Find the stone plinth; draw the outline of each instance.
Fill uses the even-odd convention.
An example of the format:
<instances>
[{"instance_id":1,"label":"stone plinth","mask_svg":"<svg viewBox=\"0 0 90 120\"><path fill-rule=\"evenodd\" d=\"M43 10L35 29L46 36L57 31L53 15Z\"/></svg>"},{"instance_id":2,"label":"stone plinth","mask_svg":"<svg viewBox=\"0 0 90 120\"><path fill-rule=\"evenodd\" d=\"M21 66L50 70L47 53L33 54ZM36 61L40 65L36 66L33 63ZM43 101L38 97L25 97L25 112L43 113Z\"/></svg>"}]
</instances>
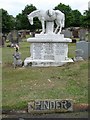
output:
<instances>
[{"instance_id":1,"label":"stone plinth","mask_svg":"<svg viewBox=\"0 0 90 120\"><path fill-rule=\"evenodd\" d=\"M32 38L26 39L28 40L26 41L31 43L30 50L30 52L31 56L25 59L24 64L26 66L30 65L33 66L38 66L40 67L45 66L43 67L48 66L61 66L66 63L69 62L73 62L71 58L70 60L68 57L68 43L71 42L72 42L72 40L68 38L64 38L64 35L62 34L58 34L60 35L52 33L50 34L38 34L40 35L36 34L35 37L36 38Z\"/></svg>"},{"instance_id":2,"label":"stone plinth","mask_svg":"<svg viewBox=\"0 0 90 120\"><path fill-rule=\"evenodd\" d=\"M51 34L49 33L53 34L54 24L53 22L48 22L50 21L46 22L46 33L49 34L47 33Z\"/></svg>"}]
</instances>

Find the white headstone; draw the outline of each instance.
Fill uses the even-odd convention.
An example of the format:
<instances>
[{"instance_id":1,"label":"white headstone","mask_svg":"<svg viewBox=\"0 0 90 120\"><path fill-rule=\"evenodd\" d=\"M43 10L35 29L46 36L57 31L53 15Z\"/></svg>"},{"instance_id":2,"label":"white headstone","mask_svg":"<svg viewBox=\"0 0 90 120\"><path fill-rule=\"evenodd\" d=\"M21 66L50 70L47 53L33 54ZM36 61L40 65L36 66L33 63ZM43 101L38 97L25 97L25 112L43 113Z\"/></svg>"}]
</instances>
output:
<instances>
[{"instance_id":1,"label":"white headstone","mask_svg":"<svg viewBox=\"0 0 90 120\"><path fill-rule=\"evenodd\" d=\"M67 30L63 30L62 33L63 35L64 33L64 37L69 38L73 37L72 36L72 32L70 30L66 29Z\"/></svg>"}]
</instances>

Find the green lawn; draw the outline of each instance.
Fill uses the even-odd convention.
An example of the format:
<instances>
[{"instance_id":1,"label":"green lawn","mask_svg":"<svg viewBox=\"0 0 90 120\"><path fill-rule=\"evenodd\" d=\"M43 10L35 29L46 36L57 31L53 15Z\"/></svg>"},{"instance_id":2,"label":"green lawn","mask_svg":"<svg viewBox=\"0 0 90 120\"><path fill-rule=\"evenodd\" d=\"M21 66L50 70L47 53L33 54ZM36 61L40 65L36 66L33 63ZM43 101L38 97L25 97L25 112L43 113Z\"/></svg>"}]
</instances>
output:
<instances>
[{"instance_id":1,"label":"green lawn","mask_svg":"<svg viewBox=\"0 0 90 120\"><path fill-rule=\"evenodd\" d=\"M4 109L22 109L27 107L27 103L32 99L73 99L75 103L87 103L88 101L88 61L77 62L73 63L69 63L61 67L56 67L38 68L32 67L22 68L18 68L14 69L12 63L13 63L13 59L12 55L14 52L14 48L3 47L2 53L3 55L2 60L3 58L2 73L2 104ZM20 51L22 54L22 59L23 61L26 57L30 56L29 49L30 44L24 41L20 43ZM69 46L69 57L73 58L75 56L75 52L74 52L76 48L75 45L70 43Z\"/></svg>"}]
</instances>

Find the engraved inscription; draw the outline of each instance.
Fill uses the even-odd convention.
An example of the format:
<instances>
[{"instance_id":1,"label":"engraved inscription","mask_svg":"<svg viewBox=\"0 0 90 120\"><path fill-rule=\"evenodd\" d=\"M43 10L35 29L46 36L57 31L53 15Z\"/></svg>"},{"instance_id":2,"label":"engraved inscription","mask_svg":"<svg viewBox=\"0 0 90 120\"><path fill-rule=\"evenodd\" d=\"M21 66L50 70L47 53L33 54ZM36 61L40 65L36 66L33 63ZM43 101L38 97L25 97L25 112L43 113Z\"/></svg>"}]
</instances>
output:
<instances>
[{"instance_id":1,"label":"engraved inscription","mask_svg":"<svg viewBox=\"0 0 90 120\"><path fill-rule=\"evenodd\" d=\"M33 104L34 104L33 110L38 111L42 111L40 110L44 111L48 110L46 111L50 110L48 111L53 110L67 111L73 111L73 105L72 100L42 100L38 101L40 100L35 100ZM32 107L29 107L27 108L31 108ZM30 106L30 104L28 105ZM29 110L30 112L30 109ZM32 110L33 109L31 109L31 110Z\"/></svg>"},{"instance_id":2,"label":"engraved inscription","mask_svg":"<svg viewBox=\"0 0 90 120\"><path fill-rule=\"evenodd\" d=\"M55 55L64 55L65 53L65 48L64 44L55 44Z\"/></svg>"},{"instance_id":3,"label":"engraved inscription","mask_svg":"<svg viewBox=\"0 0 90 120\"><path fill-rule=\"evenodd\" d=\"M34 43L33 49L33 53L34 59L42 59L42 52L43 48L42 45L43 47L42 43L37 43L39 44Z\"/></svg>"},{"instance_id":4,"label":"engraved inscription","mask_svg":"<svg viewBox=\"0 0 90 120\"><path fill-rule=\"evenodd\" d=\"M44 47L44 53L47 54L53 54L53 44L47 43L48 44L44 44L45 49Z\"/></svg>"},{"instance_id":5,"label":"engraved inscription","mask_svg":"<svg viewBox=\"0 0 90 120\"><path fill-rule=\"evenodd\" d=\"M53 44L47 43L45 44L44 45L44 60L54 60L54 51L53 46L54 48Z\"/></svg>"},{"instance_id":6,"label":"engraved inscription","mask_svg":"<svg viewBox=\"0 0 90 120\"><path fill-rule=\"evenodd\" d=\"M54 56L52 55L44 55L44 60L54 60Z\"/></svg>"}]
</instances>

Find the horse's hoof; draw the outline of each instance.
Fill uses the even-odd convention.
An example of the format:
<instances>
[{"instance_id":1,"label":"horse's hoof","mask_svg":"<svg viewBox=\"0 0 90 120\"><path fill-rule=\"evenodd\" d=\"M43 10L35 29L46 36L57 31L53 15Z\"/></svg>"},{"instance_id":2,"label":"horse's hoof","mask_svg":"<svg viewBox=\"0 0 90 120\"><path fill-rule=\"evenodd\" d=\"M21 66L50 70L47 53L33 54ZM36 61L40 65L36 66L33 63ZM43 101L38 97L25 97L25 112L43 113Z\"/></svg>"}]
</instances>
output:
<instances>
[{"instance_id":1,"label":"horse's hoof","mask_svg":"<svg viewBox=\"0 0 90 120\"><path fill-rule=\"evenodd\" d=\"M44 34L44 32L39 33L42 34Z\"/></svg>"},{"instance_id":2,"label":"horse's hoof","mask_svg":"<svg viewBox=\"0 0 90 120\"><path fill-rule=\"evenodd\" d=\"M59 35L61 33L56 33Z\"/></svg>"}]
</instances>

